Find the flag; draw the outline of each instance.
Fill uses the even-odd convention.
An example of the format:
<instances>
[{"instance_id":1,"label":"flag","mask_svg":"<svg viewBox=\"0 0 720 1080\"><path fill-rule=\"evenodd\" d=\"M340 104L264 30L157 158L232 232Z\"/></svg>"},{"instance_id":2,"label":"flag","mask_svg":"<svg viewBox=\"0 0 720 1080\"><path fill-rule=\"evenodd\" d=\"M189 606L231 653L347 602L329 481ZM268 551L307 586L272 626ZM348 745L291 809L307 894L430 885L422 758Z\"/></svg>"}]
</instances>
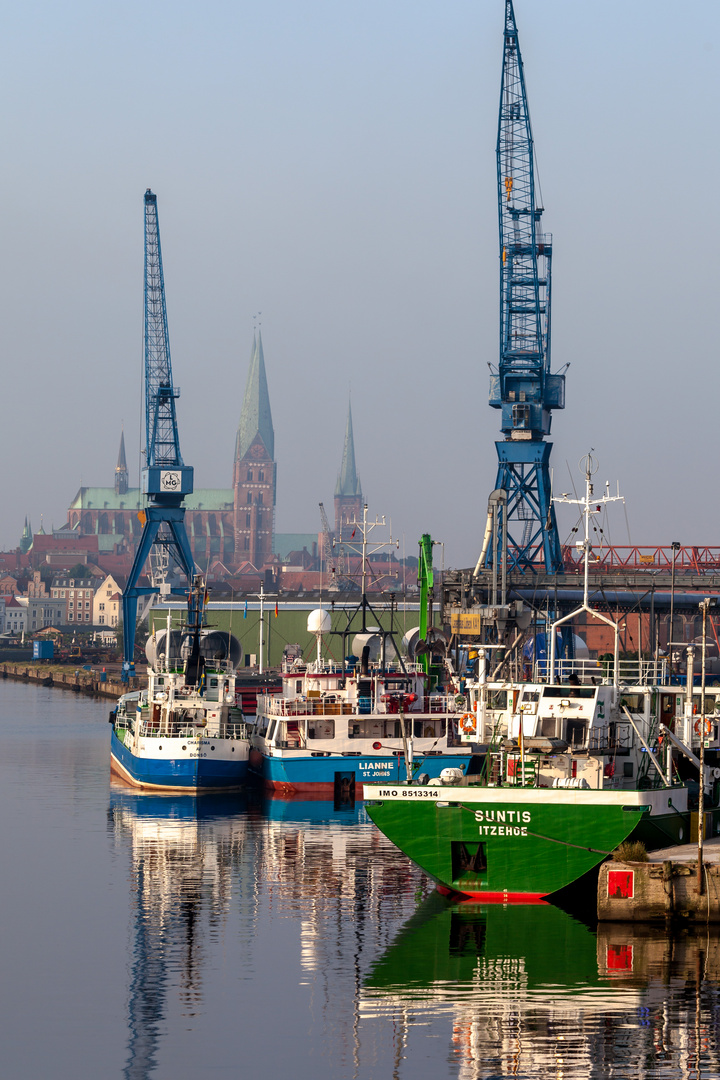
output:
<instances>
[{"instance_id":1,"label":"flag","mask_svg":"<svg viewBox=\"0 0 720 1080\"><path fill-rule=\"evenodd\" d=\"M244 609L244 614L243 616L245 620L247 618L248 606L247 599L245 600Z\"/></svg>"},{"instance_id":2,"label":"flag","mask_svg":"<svg viewBox=\"0 0 720 1080\"><path fill-rule=\"evenodd\" d=\"M351 535L351 539L353 539L355 535L356 530L354 528L353 531Z\"/></svg>"},{"instance_id":3,"label":"flag","mask_svg":"<svg viewBox=\"0 0 720 1080\"><path fill-rule=\"evenodd\" d=\"M279 613L278 610L278 604L276 600L275 609L275 617L277 618Z\"/></svg>"}]
</instances>

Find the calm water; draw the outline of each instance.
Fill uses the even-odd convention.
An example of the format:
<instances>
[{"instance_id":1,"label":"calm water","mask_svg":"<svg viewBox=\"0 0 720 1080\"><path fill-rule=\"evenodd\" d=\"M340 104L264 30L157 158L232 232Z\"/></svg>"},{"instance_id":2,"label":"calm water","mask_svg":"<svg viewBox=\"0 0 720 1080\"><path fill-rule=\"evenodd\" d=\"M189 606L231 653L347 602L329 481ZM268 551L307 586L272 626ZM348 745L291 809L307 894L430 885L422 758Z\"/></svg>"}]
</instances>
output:
<instances>
[{"instance_id":1,"label":"calm water","mask_svg":"<svg viewBox=\"0 0 720 1080\"><path fill-rule=\"evenodd\" d=\"M7 681L0 683L2 754L0 760L1 1074L3 1080L88 1077L175 1080L250 1076L308 1078L479 1078L720 1077L718 1041L720 941L715 934L675 938L616 926L594 931L556 908L447 907L422 876L379 835L360 811L333 812L332 804L137 795L109 779L107 704Z\"/></svg>"}]
</instances>

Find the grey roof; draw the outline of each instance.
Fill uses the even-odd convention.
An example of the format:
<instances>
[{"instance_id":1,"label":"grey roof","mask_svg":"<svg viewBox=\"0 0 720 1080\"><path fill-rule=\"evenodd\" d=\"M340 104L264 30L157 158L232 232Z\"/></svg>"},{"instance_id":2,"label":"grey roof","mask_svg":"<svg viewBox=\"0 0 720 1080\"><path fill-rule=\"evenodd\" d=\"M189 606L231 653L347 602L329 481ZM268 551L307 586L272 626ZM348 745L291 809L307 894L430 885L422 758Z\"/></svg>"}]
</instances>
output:
<instances>
[{"instance_id":1,"label":"grey roof","mask_svg":"<svg viewBox=\"0 0 720 1080\"><path fill-rule=\"evenodd\" d=\"M236 440L236 459L243 459L259 434L271 459L274 460L274 435L265 367L261 333L254 340Z\"/></svg>"},{"instance_id":2,"label":"grey roof","mask_svg":"<svg viewBox=\"0 0 720 1080\"><path fill-rule=\"evenodd\" d=\"M359 478L356 472L351 406L349 401L345 440L341 468L338 478L335 491L335 496L358 496L362 499L362 492Z\"/></svg>"}]
</instances>

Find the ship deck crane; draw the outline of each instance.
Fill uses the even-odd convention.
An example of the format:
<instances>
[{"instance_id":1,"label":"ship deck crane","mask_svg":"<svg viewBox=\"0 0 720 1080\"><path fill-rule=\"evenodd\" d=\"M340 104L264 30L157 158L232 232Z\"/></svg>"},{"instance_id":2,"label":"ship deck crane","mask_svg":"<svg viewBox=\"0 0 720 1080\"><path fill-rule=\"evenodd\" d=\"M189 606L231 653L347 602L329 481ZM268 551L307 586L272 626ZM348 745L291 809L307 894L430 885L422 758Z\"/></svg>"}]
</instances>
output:
<instances>
[{"instance_id":1,"label":"ship deck crane","mask_svg":"<svg viewBox=\"0 0 720 1080\"><path fill-rule=\"evenodd\" d=\"M153 545L161 545L174 557L187 577L191 589L195 585L196 569L185 527L183 498L193 492L193 468L184 464L181 454L175 404L180 392L173 384L156 194L147 188L144 197L144 281L145 465L142 471L142 491L147 503L139 515L143 528L123 597L124 651L122 678L126 682L134 671L134 651L138 598L159 592L156 585L140 586L138 582ZM204 589L196 589L194 593L202 599L191 604L193 623L202 619ZM186 595L186 589L168 587L169 594Z\"/></svg>"},{"instance_id":2,"label":"ship deck crane","mask_svg":"<svg viewBox=\"0 0 720 1080\"><path fill-rule=\"evenodd\" d=\"M497 441L498 469L495 488L507 491L507 525L509 570L521 571L543 569L550 573L562 571L562 556L551 492L549 465L551 445L546 439L550 432L552 410L565 408L565 374L550 374L551 337L550 330L552 235L542 232L542 208L539 204L533 141L522 60L512 0L505 0L504 48L497 145L497 169L500 254L500 334L499 365L491 369L490 406L500 410L503 441ZM499 551L488 549L484 565L499 564Z\"/></svg>"}]
</instances>

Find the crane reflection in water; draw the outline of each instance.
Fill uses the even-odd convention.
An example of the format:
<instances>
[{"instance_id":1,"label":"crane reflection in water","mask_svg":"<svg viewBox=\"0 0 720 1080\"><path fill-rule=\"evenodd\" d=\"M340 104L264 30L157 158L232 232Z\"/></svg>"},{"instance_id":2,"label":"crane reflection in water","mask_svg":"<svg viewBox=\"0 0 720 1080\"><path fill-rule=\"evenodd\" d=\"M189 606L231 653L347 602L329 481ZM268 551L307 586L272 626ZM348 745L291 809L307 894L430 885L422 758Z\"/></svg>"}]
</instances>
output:
<instances>
[{"instance_id":1,"label":"crane reflection in water","mask_svg":"<svg viewBox=\"0 0 720 1080\"><path fill-rule=\"evenodd\" d=\"M168 1056L181 1065L186 1035L205 1060L252 1064L235 1027L253 999L274 1002L281 991L293 1012L294 1074L299 1078L333 1076L366 1080L380 1074L402 1080L420 1066L465 1080L521 1076L533 1080L552 1075L571 1080L594 1076L720 1076L720 935L714 930L666 932L664 928L589 924L550 904L519 906L451 904L365 820L359 806L338 815L331 804L207 796L153 796L113 784L108 817L114 845L131 859L131 918L125 1080L147 1080ZM271 964L256 943L282 937L282 967ZM229 1003L230 1028L217 1026L218 987ZM262 1042L262 1059L278 1065L283 1049ZM210 1030L219 1035L217 1047L206 1042Z\"/></svg>"},{"instance_id":2,"label":"crane reflection in water","mask_svg":"<svg viewBox=\"0 0 720 1080\"><path fill-rule=\"evenodd\" d=\"M130 841L132 868L132 931L128 1015L128 1053L123 1075L128 1080L145 1080L153 1071L167 1005L166 1000L169 982L178 986L182 1014L193 1018L203 998L203 952L209 935L213 935L226 917L231 897L243 899L243 884L249 877L239 872L247 837L247 817L244 800L238 796L186 796L141 794L115 781L112 786L108 824L123 847Z\"/></svg>"}]
</instances>

